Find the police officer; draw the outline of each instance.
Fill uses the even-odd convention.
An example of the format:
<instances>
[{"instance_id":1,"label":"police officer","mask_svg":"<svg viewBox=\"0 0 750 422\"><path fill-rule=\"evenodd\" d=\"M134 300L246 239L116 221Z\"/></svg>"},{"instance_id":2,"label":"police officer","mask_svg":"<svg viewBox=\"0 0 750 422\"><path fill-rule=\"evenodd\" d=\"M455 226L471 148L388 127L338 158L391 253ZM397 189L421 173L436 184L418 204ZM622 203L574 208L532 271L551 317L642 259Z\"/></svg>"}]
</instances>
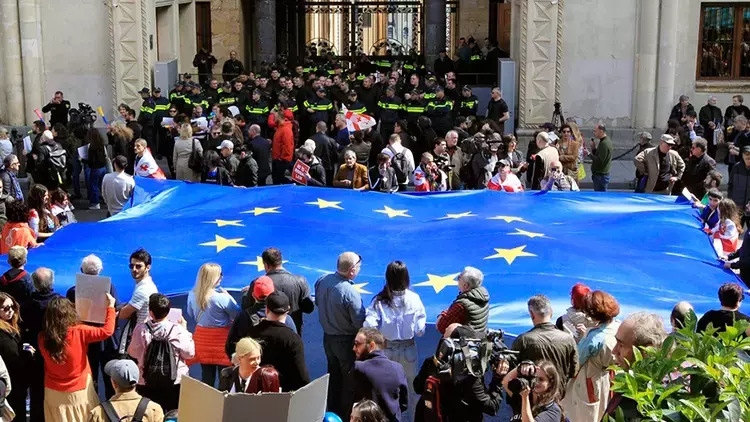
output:
<instances>
[{"instance_id":1,"label":"police officer","mask_svg":"<svg viewBox=\"0 0 750 422\"><path fill-rule=\"evenodd\" d=\"M404 101L403 111L404 119L407 121L408 133L419 133L419 129L417 123L418 118L424 114L426 104L422 97L421 91L414 90L404 95L405 103Z\"/></svg>"},{"instance_id":2,"label":"police officer","mask_svg":"<svg viewBox=\"0 0 750 422\"><path fill-rule=\"evenodd\" d=\"M435 91L435 98L429 101L425 108L425 115L431 119L433 128L439 137L444 137L446 133L452 127L453 119L452 117L453 103L454 102L445 97L444 88L440 86L436 86Z\"/></svg>"},{"instance_id":3,"label":"police officer","mask_svg":"<svg viewBox=\"0 0 750 422\"><path fill-rule=\"evenodd\" d=\"M233 82L225 82L222 88L218 89L218 104L221 106L228 107L236 104L237 96L233 87ZM235 86L239 82L239 86L242 87L242 82L235 80Z\"/></svg>"},{"instance_id":4,"label":"police officer","mask_svg":"<svg viewBox=\"0 0 750 422\"><path fill-rule=\"evenodd\" d=\"M213 106L218 103L219 85L217 79L213 78L209 81L208 87L204 88L204 95L208 103L209 108Z\"/></svg>"},{"instance_id":5,"label":"police officer","mask_svg":"<svg viewBox=\"0 0 750 422\"><path fill-rule=\"evenodd\" d=\"M390 135L394 132L394 128L395 124L399 119L403 108L401 99L395 95L395 87L389 85L386 89L386 96L381 99L378 104L378 110L376 118L380 121L380 133L383 139L389 139Z\"/></svg>"},{"instance_id":6,"label":"police officer","mask_svg":"<svg viewBox=\"0 0 750 422\"><path fill-rule=\"evenodd\" d=\"M348 110L354 113L361 114L367 114L368 111L364 104L358 101L357 92L351 89L348 93L348 99L346 103L346 106Z\"/></svg>"},{"instance_id":7,"label":"police officer","mask_svg":"<svg viewBox=\"0 0 750 422\"><path fill-rule=\"evenodd\" d=\"M41 109L43 113L51 112L50 121L50 127L54 126L57 122L67 126L68 122L68 115L71 105L69 101L65 100L62 91L57 91L54 95L53 99Z\"/></svg>"},{"instance_id":8,"label":"police officer","mask_svg":"<svg viewBox=\"0 0 750 422\"><path fill-rule=\"evenodd\" d=\"M473 95L471 87L466 84L462 89L462 96L458 110L458 115L466 117L471 116L476 117L478 109L478 98L474 95Z\"/></svg>"},{"instance_id":9,"label":"police officer","mask_svg":"<svg viewBox=\"0 0 750 422\"><path fill-rule=\"evenodd\" d=\"M157 153L157 158L160 158L163 152L161 151L160 147L162 131L160 129L163 118L168 116L168 111L170 107L170 101L161 95L161 87L154 87L152 94L152 99L154 104L154 108L152 128L152 134L154 145L150 148Z\"/></svg>"},{"instance_id":10,"label":"police officer","mask_svg":"<svg viewBox=\"0 0 750 422\"><path fill-rule=\"evenodd\" d=\"M154 150L153 126L155 109L155 103L148 88L144 87L139 92L143 101L141 105L137 121L142 127L141 135L147 142L148 147Z\"/></svg>"},{"instance_id":11,"label":"police officer","mask_svg":"<svg viewBox=\"0 0 750 422\"><path fill-rule=\"evenodd\" d=\"M181 81L178 81L173 89L169 93L169 99L172 107L175 107L179 112L183 112L185 105L185 82Z\"/></svg>"},{"instance_id":12,"label":"police officer","mask_svg":"<svg viewBox=\"0 0 750 422\"><path fill-rule=\"evenodd\" d=\"M333 103L326 97L326 90L322 86L316 89L316 96L305 102L304 105L313 127L318 122L323 121L330 126L334 113Z\"/></svg>"},{"instance_id":13,"label":"police officer","mask_svg":"<svg viewBox=\"0 0 750 422\"><path fill-rule=\"evenodd\" d=\"M263 130L267 125L269 110L267 102L261 97L261 92L257 89L252 92L251 100L244 106L243 113L246 117L247 126L248 125L258 124Z\"/></svg>"},{"instance_id":14,"label":"police officer","mask_svg":"<svg viewBox=\"0 0 750 422\"><path fill-rule=\"evenodd\" d=\"M425 79L425 88L423 98L428 103L436 98L437 77L429 73Z\"/></svg>"},{"instance_id":15,"label":"police officer","mask_svg":"<svg viewBox=\"0 0 750 422\"><path fill-rule=\"evenodd\" d=\"M185 114L191 117L193 109L196 105L200 105L204 111L208 110L208 102L205 98L201 92L201 85L192 81L189 85L190 92L185 99L186 107Z\"/></svg>"}]
</instances>

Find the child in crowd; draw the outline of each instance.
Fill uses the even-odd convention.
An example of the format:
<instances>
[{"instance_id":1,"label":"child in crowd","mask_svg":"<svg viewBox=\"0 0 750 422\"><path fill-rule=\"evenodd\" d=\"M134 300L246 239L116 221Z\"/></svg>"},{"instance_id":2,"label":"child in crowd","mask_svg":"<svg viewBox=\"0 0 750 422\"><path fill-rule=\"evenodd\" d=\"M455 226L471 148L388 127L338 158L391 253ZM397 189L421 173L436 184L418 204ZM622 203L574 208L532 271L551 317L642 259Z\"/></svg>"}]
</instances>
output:
<instances>
[{"instance_id":1,"label":"child in crowd","mask_svg":"<svg viewBox=\"0 0 750 422\"><path fill-rule=\"evenodd\" d=\"M709 172L704 182L704 186L707 192L699 202L696 197L696 199L694 202L694 207L701 209L703 209L708 205L709 201L709 197L708 192L712 189L718 189L720 185L722 180L722 176L720 172L714 170L714 171Z\"/></svg>"},{"instance_id":2,"label":"child in crowd","mask_svg":"<svg viewBox=\"0 0 750 422\"><path fill-rule=\"evenodd\" d=\"M710 188L706 195L708 199L707 206L703 207L700 216L701 221L704 225L704 230L708 233L712 233L720 221L720 213L718 208L720 203L723 199L723 195L717 188Z\"/></svg>"},{"instance_id":3,"label":"child in crowd","mask_svg":"<svg viewBox=\"0 0 750 422\"><path fill-rule=\"evenodd\" d=\"M728 198L724 198L719 202L718 211L720 218L720 222L711 232L715 248L719 256L725 256L737 251L739 243L739 234L742 228L739 211L734 201Z\"/></svg>"},{"instance_id":4,"label":"child in crowd","mask_svg":"<svg viewBox=\"0 0 750 422\"><path fill-rule=\"evenodd\" d=\"M69 224L77 222L73 212L74 208L69 199L67 192L60 188L55 189L51 194L52 204L52 212L59 221L61 226L65 226Z\"/></svg>"}]
</instances>

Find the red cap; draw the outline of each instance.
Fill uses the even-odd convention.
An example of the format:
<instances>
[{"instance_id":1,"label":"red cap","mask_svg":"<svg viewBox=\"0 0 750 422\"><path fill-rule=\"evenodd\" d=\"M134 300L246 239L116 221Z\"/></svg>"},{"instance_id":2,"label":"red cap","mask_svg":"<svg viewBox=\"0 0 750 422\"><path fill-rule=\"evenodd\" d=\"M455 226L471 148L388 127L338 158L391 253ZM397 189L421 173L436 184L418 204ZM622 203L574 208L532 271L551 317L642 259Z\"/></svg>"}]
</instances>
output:
<instances>
[{"instance_id":1,"label":"red cap","mask_svg":"<svg viewBox=\"0 0 750 422\"><path fill-rule=\"evenodd\" d=\"M261 276L256 279L254 283L253 292L253 297L256 299L263 299L265 298L275 291L273 280L267 276Z\"/></svg>"},{"instance_id":2,"label":"red cap","mask_svg":"<svg viewBox=\"0 0 750 422\"><path fill-rule=\"evenodd\" d=\"M283 111L283 114L284 118L291 121L294 120L294 115L292 111L288 109L287 109Z\"/></svg>"}]
</instances>

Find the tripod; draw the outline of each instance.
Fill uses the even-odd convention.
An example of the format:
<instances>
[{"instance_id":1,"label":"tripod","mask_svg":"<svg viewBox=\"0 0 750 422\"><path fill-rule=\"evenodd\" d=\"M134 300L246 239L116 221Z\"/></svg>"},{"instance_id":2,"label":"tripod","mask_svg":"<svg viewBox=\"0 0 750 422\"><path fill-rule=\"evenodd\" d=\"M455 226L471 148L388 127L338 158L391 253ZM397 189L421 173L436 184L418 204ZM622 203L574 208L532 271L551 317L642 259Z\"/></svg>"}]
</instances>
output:
<instances>
[{"instance_id":1,"label":"tripod","mask_svg":"<svg viewBox=\"0 0 750 422\"><path fill-rule=\"evenodd\" d=\"M565 122L564 116L563 116L560 102L554 102L554 109L552 117L551 122L555 129L556 130L562 126Z\"/></svg>"}]
</instances>

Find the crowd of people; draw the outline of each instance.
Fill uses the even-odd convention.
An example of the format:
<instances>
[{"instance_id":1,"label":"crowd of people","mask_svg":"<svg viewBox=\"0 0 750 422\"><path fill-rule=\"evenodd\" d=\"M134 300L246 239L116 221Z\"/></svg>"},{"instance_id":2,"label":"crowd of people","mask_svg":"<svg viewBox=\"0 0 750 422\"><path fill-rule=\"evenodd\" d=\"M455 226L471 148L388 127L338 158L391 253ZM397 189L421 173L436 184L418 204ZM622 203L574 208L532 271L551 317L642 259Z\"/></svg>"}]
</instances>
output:
<instances>
[{"instance_id":1,"label":"crowd of people","mask_svg":"<svg viewBox=\"0 0 750 422\"><path fill-rule=\"evenodd\" d=\"M128 263L136 287L128 302L119 303L114 285L106 296L108 306L103 324L81 323L76 312L75 286L63 294L55 290L53 270L42 267L30 274L25 270L27 249L15 245L8 254L9 269L0 282L0 394L3 420L26 420L27 398L31 421L107 421L113 413L122 417L140 415L144 421L176 420L182 378L188 375L190 365L200 364L202 382L229 393L291 392L310 383L302 336L305 317L317 307L329 377L326 420L397 421L481 421L486 415L495 415L505 400L512 411L511 421L598 421L621 410L628 421L639 416L633 400L611 390L612 366L627 370L634 358L634 348L659 347L669 334L660 316L645 311L623 316L616 297L580 283L571 288L570 307L555 317L549 298L540 293L527 300L532 329L519 335L510 345L517 359L502 358L490 364L486 373L466 369L480 367L464 362L478 357L469 352L475 344L495 335L488 327L490 299L481 270L467 266L459 276L456 299L438 316L436 328L442 337L434 355L419 364L415 339L426 334L426 311L419 295L410 288L409 267L402 261L392 261L385 270L385 284L368 305L354 286L362 264L361 255L348 251L337 257L336 272L319 277L312 290L304 277L284 269L281 251L271 247L262 253L265 274L250 282L238 300L221 287L222 267L211 262L201 266L187 300L187 316L197 324L191 333L181 313L173 313L169 298L158 292L158 281L151 279L152 257L143 248L132 253ZM704 314L697 323L698 332L716 328L721 332L738 320L750 320L740 309L746 291L736 283L725 283L718 288L720 306ZM669 322L674 330L682 328L693 308L688 302L676 303ZM81 273L91 275L105 274L100 258L90 254L81 260Z\"/></svg>"}]
</instances>

